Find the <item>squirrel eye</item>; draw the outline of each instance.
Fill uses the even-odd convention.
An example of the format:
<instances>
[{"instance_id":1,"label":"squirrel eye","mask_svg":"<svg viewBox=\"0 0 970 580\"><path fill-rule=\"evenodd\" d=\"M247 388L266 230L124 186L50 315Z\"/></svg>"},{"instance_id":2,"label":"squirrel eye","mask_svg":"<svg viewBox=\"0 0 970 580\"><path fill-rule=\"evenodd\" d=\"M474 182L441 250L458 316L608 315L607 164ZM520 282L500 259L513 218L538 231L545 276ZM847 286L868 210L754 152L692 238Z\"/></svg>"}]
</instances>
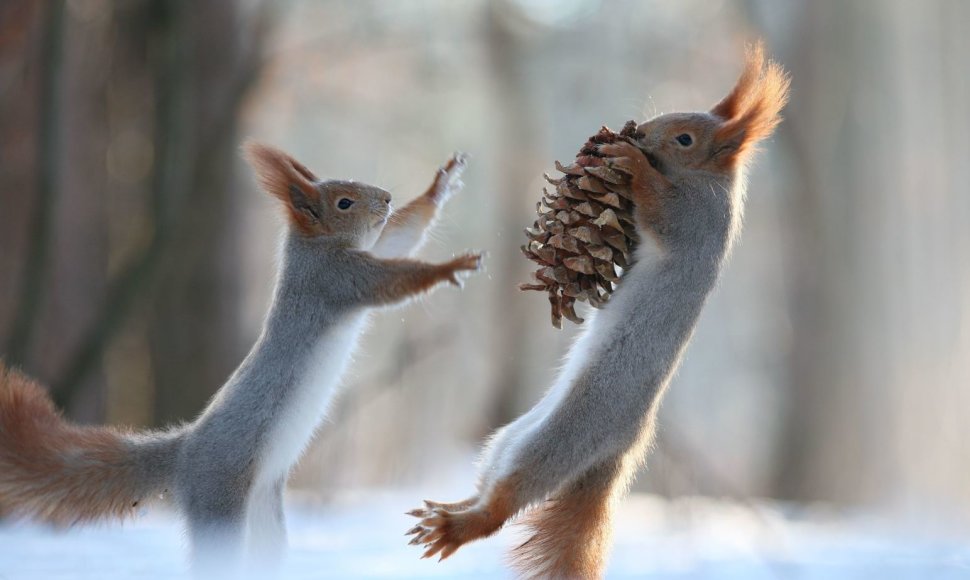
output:
<instances>
[{"instance_id":1,"label":"squirrel eye","mask_svg":"<svg viewBox=\"0 0 970 580\"><path fill-rule=\"evenodd\" d=\"M692 137L688 134L684 133L677 136L676 139L680 145L686 147L690 146L693 142Z\"/></svg>"},{"instance_id":2,"label":"squirrel eye","mask_svg":"<svg viewBox=\"0 0 970 580\"><path fill-rule=\"evenodd\" d=\"M337 202L337 207L342 210L347 210L353 205L354 201L348 198L342 198Z\"/></svg>"}]
</instances>

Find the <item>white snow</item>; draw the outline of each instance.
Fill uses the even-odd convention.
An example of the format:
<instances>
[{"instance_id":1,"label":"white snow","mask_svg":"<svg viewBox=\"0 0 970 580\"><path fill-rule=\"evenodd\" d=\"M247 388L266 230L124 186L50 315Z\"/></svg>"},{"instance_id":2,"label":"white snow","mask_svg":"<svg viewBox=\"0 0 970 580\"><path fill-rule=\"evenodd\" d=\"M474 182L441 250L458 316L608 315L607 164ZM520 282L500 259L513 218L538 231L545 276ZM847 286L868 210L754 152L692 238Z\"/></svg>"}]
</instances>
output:
<instances>
[{"instance_id":1,"label":"white snow","mask_svg":"<svg viewBox=\"0 0 970 580\"><path fill-rule=\"evenodd\" d=\"M752 504L697 498L669 501L647 495L633 495L622 504L617 523L616 544L607 578L768 580L779 579L818 580L913 580L970 578L970 538L916 537L874 517L821 515L818 510L797 510L766 503ZM420 491L360 492L336 498L324 505L293 496L288 503L290 552L279 577L288 579L419 578L512 578L504 564L504 550L520 538L513 527L490 539L467 545L444 563L419 559L420 549L406 545L404 533L414 521L404 514L424 496ZM184 578L186 546L178 518L166 509L157 508L127 524L91 526L61 532L23 522L0 526L0 580Z\"/></svg>"}]
</instances>

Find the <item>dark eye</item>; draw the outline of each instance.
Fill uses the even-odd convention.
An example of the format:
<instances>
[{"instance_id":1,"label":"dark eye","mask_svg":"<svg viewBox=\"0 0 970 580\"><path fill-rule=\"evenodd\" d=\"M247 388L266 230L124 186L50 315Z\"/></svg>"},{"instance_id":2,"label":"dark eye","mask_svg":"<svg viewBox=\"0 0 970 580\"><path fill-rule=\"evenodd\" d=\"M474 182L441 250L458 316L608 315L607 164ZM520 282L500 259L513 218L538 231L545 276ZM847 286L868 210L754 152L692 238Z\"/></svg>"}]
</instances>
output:
<instances>
[{"instance_id":1,"label":"dark eye","mask_svg":"<svg viewBox=\"0 0 970 580\"><path fill-rule=\"evenodd\" d=\"M348 198L342 198L337 202L337 207L342 210L347 210L353 205L354 201Z\"/></svg>"},{"instance_id":2,"label":"dark eye","mask_svg":"<svg viewBox=\"0 0 970 580\"><path fill-rule=\"evenodd\" d=\"M684 133L677 136L676 139L680 145L686 147L690 146L693 142L692 137L688 134Z\"/></svg>"}]
</instances>

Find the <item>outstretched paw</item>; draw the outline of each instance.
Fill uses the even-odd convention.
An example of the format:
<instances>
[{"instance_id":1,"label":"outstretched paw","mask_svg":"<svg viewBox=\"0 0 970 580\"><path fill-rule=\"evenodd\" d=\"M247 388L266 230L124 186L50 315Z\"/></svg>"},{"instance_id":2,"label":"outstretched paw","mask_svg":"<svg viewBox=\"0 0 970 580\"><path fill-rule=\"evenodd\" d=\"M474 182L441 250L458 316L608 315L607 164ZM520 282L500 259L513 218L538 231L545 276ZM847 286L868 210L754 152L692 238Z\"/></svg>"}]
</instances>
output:
<instances>
[{"instance_id":1,"label":"outstretched paw","mask_svg":"<svg viewBox=\"0 0 970 580\"><path fill-rule=\"evenodd\" d=\"M426 501L425 506L407 513L422 520L405 534L415 536L410 540L409 545L423 545L425 550L421 558L429 558L439 554L439 561L448 557L464 544L490 535L497 531L505 521L505 517L497 517L482 509L473 507L476 503L474 499L452 504L442 504Z\"/></svg>"},{"instance_id":2,"label":"outstretched paw","mask_svg":"<svg viewBox=\"0 0 970 580\"><path fill-rule=\"evenodd\" d=\"M460 178L463 171L467 163L467 155L460 152L455 152L443 166L439 168L433 181L425 195L435 204L439 206L445 203L455 193L461 190L464 185Z\"/></svg>"},{"instance_id":3,"label":"outstretched paw","mask_svg":"<svg viewBox=\"0 0 970 580\"><path fill-rule=\"evenodd\" d=\"M455 286L462 287L464 278L471 273L477 272L481 271L484 258L484 253L468 253L460 256L444 264L446 271L446 279Z\"/></svg>"}]
</instances>

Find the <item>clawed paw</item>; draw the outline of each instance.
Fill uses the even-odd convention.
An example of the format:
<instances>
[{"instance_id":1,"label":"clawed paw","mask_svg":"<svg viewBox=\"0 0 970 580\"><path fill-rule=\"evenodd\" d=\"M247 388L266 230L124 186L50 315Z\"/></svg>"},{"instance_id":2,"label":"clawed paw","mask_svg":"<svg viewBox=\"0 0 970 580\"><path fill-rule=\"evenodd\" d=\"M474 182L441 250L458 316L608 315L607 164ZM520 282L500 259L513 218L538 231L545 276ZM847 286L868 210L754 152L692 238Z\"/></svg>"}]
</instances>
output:
<instances>
[{"instance_id":1,"label":"clawed paw","mask_svg":"<svg viewBox=\"0 0 970 580\"><path fill-rule=\"evenodd\" d=\"M459 502L445 503L436 502L429 500L424 500L424 507L415 509L405 513L413 517L423 518L430 517L434 509L442 509L450 511L462 511L468 509L476 503L477 499L473 497Z\"/></svg>"},{"instance_id":2,"label":"clawed paw","mask_svg":"<svg viewBox=\"0 0 970 580\"><path fill-rule=\"evenodd\" d=\"M496 522L489 518L486 513L474 508L475 500L471 499L460 502L447 504L425 501L425 506L408 512L411 516L420 518L419 523L407 531L405 535L413 536L408 545L422 545L425 550L421 558L429 558L439 554L439 561L448 557L466 542L489 535L501 527L502 521Z\"/></svg>"},{"instance_id":3,"label":"clawed paw","mask_svg":"<svg viewBox=\"0 0 970 580\"><path fill-rule=\"evenodd\" d=\"M600 145L597 150L606 156L606 166L625 173L635 180L644 176L649 171L650 165L645 153L641 149L626 141L618 141L614 143Z\"/></svg>"},{"instance_id":4,"label":"clawed paw","mask_svg":"<svg viewBox=\"0 0 970 580\"><path fill-rule=\"evenodd\" d=\"M604 161L607 167L626 174L630 177L630 186L633 191L642 193L651 192L656 193L664 190L669 184L666 178L660 173L646 153L638 147L628 141L618 141L614 143L598 145L598 151L605 156Z\"/></svg>"},{"instance_id":5,"label":"clawed paw","mask_svg":"<svg viewBox=\"0 0 970 580\"><path fill-rule=\"evenodd\" d=\"M455 152L443 166L438 171L432 184L427 193L428 196L435 204L440 205L444 203L456 192L461 190L464 185L460 178L463 171L467 163L467 155L460 152Z\"/></svg>"},{"instance_id":6,"label":"clawed paw","mask_svg":"<svg viewBox=\"0 0 970 580\"><path fill-rule=\"evenodd\" d=\"M447 280L458 287L462 287L464 277L470 273L479 272L482 268L485 253L470 253L459 256L446 264L448 271Z\"/></svg>"}]
</instances>

